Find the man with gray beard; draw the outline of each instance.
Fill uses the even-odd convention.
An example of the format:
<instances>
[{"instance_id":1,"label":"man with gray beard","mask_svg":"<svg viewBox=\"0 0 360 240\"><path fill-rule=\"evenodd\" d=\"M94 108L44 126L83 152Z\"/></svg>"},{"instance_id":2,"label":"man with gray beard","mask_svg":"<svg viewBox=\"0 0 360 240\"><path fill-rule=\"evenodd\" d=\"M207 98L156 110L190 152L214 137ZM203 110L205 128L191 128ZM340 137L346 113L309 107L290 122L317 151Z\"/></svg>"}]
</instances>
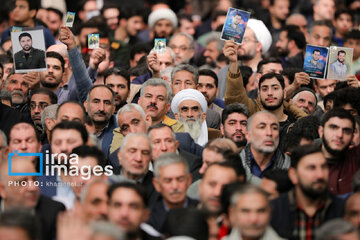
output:
<instances>
[{"instance_id":1,"label":"man with gray beard","mask_svg":"<svg viewBox=\"0 0 360 240\"><path fill-rule=\"evenodd\" d=\"M279 122L275 115L267 111L259 111L254 114L248 119L247 126L247 131L245 135L248 142L248 145L242 150L240 154L248 181L255 184L259 184L263 173L265 170L282 169L288 169L290 165L290 158L278 148L279 142L279 128L280 130Z\"/></svg>"},{"instance_id":2,"label":"man with gray beard","mask_svg":"<svg viewBox=\"0 0 360 240\"><path fill-rule=\"evenodd\" d=\"M196 90L192 89L184 89L177 93L174 97L171 104L171 108L174 113L176 119L183 123L185 132L188 132L197 144L204 146L208 141L208 131L206 121L207 103L205 98L202 93Z\"/></svg>"},{"instance_id":3,"label":"man with gray beard","mask_svg":"<svg viewBox=\"0 0 360 240\"><path fill-rule=\"evenodd\" d=\"M23 77L26 74L11 72L7 77L6 81L5 82L5 89L10 92L11 96L11 98L12 106L17 108L21 105L27 102L27 94L29 87L28 83L25 81Z\"/></svg>"}]
</instances>

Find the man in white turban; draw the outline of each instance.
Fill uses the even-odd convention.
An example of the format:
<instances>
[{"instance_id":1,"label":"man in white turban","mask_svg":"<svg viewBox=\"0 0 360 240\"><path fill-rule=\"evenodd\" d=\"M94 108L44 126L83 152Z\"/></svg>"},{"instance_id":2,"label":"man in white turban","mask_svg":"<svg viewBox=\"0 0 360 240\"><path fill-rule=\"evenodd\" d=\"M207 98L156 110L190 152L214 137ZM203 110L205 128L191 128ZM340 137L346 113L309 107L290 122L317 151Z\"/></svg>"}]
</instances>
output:
<instances>
[{"instance_id":1,"label":"man in white turban","mask_svg":"<svg viewBox=\"0 0 360 240\"><path fill-rule=\"evenodd\" d=\"M184 89L177 93L174 97L171 104L171 108L175 115L175 118L183 123L185 131L189 133L196 143L203 146L208 142L208 131L206 122L207 102L205 98L202 93L197 90L191 89Z\"/></svg>"}]
</instances>

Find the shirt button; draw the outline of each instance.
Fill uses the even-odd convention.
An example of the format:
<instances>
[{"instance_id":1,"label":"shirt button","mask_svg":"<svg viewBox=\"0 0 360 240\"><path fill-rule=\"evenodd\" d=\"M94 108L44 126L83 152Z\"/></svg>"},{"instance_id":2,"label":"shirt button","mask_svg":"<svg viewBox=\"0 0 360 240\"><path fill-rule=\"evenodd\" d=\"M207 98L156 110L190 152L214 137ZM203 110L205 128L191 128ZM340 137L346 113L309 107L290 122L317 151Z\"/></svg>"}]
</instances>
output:
<instances>
[{"instance_id":1,"label":"shirt button","mask_svg":"<svg viewBox=\"0 0 360 240\"><path fill-rule=\"evenodd\" d=\"M343 180L341 178L337 181L341 182Z\"/></svg>"}]
</instances>

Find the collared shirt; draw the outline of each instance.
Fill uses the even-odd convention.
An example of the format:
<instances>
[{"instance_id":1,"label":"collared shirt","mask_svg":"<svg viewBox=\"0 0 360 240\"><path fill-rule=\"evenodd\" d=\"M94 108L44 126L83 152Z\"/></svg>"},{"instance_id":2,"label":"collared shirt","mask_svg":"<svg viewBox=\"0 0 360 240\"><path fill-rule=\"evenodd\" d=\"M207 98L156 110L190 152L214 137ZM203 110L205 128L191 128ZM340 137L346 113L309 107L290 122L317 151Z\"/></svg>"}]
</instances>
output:
<instances>
[{"instance_id":1,"label":"collared shirt","mask_svg":"<svg viewBox=\"0 0 360 240\"><path fill-rule=\"evenodd\" d=\"M98 134L95 134L98 140L98 146L102 146L102 142L104 137L104 134L103 134L105 130L109 127L110 120L109 120L105 127L101 130L100 131Z\"/></svg>"},{"instance_id":2,"label":"collared shirt","mask_svg":"<svg viewBox=\"0 0 360 240\"><path fill-rule=\"evenodd\" d=\"M336 76L346 76L348 69L347 65L345 63L341 63L338 61L335 62L331 64L331 69Z\"/></svg>"},{"instance_id":3,"label":"collared shirt","mask_svg":"<svg viewBox=\"0 0 360 240\"><path fill-rule=\"evenodd\" d=\"M164 208L166 211L167 212L170 210L167 206L163 198L162 201ZM183 208L187 208L188 206L188 198L186 197L183 207Z\"/></svg>"},{"instance_id":4,"label":"collared shirt","mask_svg":"<svg viewBox=\"0 0 360 240\"><path fill-rule=\"evenodd\" d=\"M308 240L315 239L315 232L323 222L325 218L325 215L328 209L332 202L331 198L327 196L324 200L320 202L314 215L311 217L306 214L302 206L298 205L300 204L296 202L295 190L292 190L288 192L289 196L290 208L295 211L295 221L294 226L293 239Z\"/></svg>"},{"instance_id":5,"label":"collared shirt","mask_svg":"<svg viewBox=\"0 0 360 240\"><path fill-rule=\"evenodd\" d=\"M272 157L270 161L267 165L263 171L262 171L260 167L257 163L251 151L250 152L251 169L251 173L256 176L260 178L262 177L263 172L272 166L275 160L275 153Z\"/></svg>"}]
</instances>

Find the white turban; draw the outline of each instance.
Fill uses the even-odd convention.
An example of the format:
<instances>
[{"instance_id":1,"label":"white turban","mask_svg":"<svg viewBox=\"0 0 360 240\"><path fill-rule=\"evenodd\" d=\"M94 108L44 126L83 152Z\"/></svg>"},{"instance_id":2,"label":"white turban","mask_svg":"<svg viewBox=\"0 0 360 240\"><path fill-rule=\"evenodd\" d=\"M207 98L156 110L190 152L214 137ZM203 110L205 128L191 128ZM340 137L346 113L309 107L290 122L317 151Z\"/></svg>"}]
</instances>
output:
<instances>
[{"instance_id":1,"label":"white turban","mask_svg":"<svg viewBox=\"0 0 360 240\"><path fill-rule=\"evenodd\" d=\"M177 28L178 22L176 14L170 9L169 9L163 8L165 9L160 9L156 10L149 15L148 19L148 23L151 29L152 28L153 28L155 24L158 20L165 19L169 20L172 24L174 28Z\"/></svg>"},{"instance_id":2,"label":"white turban","mask_svg":"<svg viewBox=\"0 0 360 240\"><path fill-rule=\"evenodd\" d=\"M193 89L186 89L182 90L175 95L171 103L171 109L173 112L174 113L178 113L180 104L185 100L193 100L199 103L202 109L202 112L205 113L207 112L207 102L203 94L197 90Z\"/></svg>"},{"instance_id":3,"label":"white turban","mask_svg":"<svg viewBox=\"0 0 360 240\"><path fill-rule=\"evenodd\" d=\"M261 43L262 47L262 54L264 54L269 50L272 43L272 37L270 32L263 22L260 20L253 19L249 19L248 24L247 22L247 27L252 29L254 33L257 40L258 41Z\"/></svg>"}]
</instances>

